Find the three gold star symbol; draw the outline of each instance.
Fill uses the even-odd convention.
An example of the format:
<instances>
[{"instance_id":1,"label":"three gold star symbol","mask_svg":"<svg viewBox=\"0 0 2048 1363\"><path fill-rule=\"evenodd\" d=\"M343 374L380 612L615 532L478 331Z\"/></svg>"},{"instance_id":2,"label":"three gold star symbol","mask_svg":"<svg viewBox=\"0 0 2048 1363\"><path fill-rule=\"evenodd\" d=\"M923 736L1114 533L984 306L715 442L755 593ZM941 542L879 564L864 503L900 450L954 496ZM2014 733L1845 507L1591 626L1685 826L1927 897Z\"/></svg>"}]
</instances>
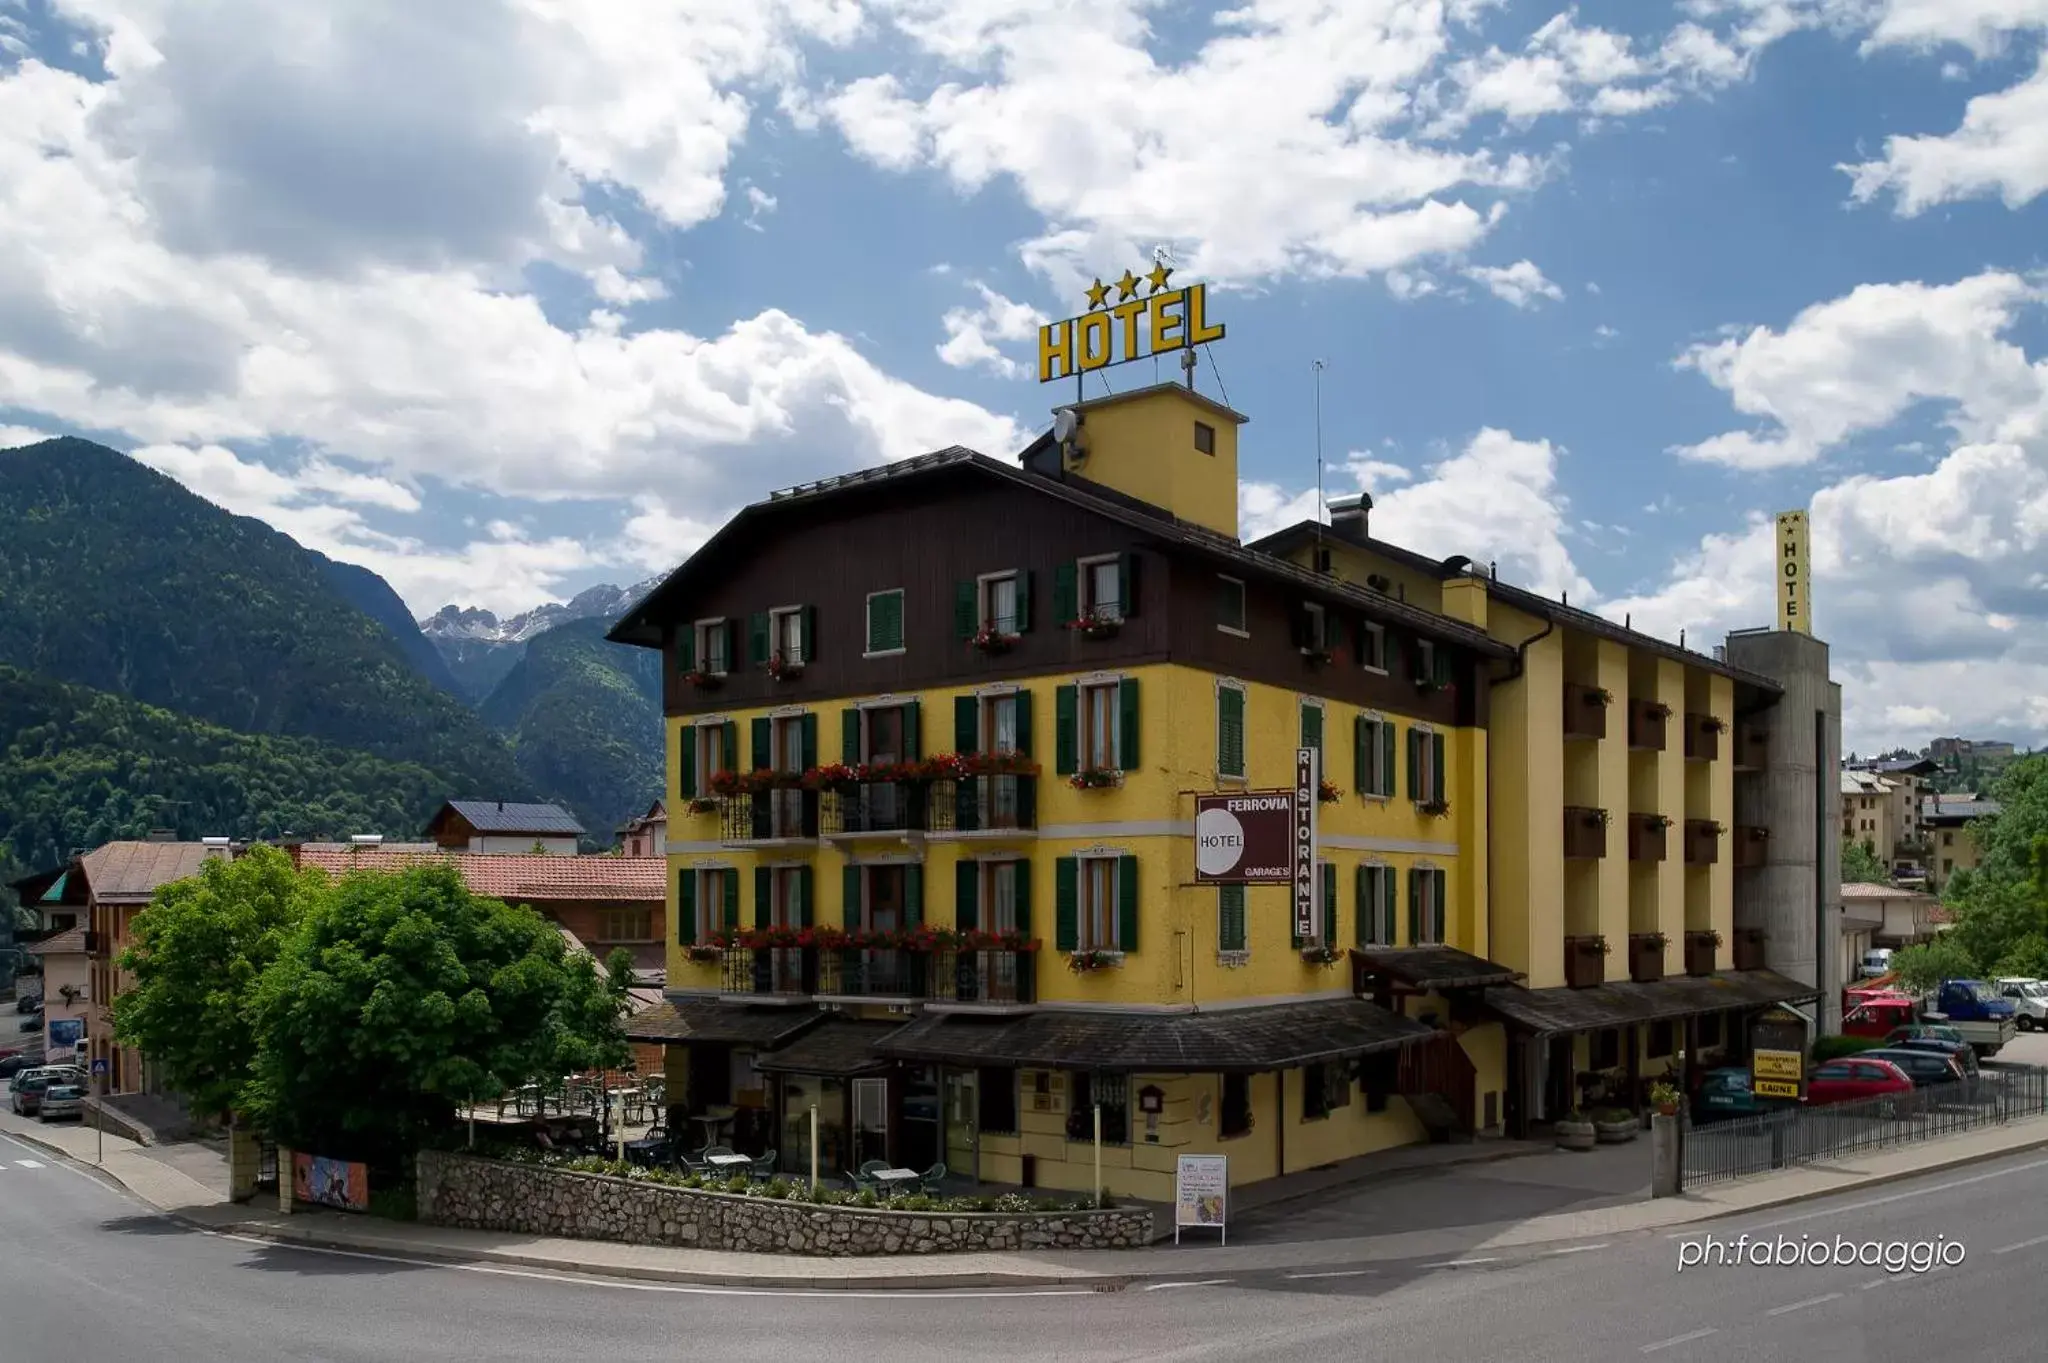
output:
<instances>
[{"instance_id":1,"label":"three gold star symbol","mask_svg":"<svg viewBox=\"0 0 2048 1363\"><path fill-rule=\"evenodd\" d=\"M1121 278L1116 283L1119 293L1119 302L1128 300L1136 295L1138 290L1139 278L1127 269Z\"/></svg>"},{"instance_id":2,"label":"three gold star symbol","mask_svg":"<svg viewBox=\"0 0 2048 1363\"><path fill-rule=\"evenodd\" d=\"M1097 277L1086 292L1090 311L1101 309L1106 306L1106 295L1109 288Z\"/></svg>"},{"instance_id":3,"label":"three gold star symbol","mask_svg":"<svg viewBox=\"0 0 2048 1363\"><path fill-rule=\"evenodd\" d=\"M1164 290L1173 270L1162 262L1155 262L1155 268L1145 276L1151 293L1156 293Z\"/></svg>"}]
</instances>

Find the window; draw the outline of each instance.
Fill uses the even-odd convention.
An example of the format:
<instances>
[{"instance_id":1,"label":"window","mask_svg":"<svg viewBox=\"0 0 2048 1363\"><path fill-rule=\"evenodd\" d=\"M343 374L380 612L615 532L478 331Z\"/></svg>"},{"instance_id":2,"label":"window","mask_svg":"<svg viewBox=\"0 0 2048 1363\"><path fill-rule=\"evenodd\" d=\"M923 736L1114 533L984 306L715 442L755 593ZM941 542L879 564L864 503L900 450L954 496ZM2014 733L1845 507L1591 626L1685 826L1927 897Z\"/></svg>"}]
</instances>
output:
<instances>
[{"instance_id":1,"label":"window","mask_svg":"<svg viewBox=\"0 0 2048 1363\"><path fill-rule=\"evenodd\" d=\"M655 940L652 925L652 911L647 908L605 909L600 916L598 942L642 942Z\"/></svg>"},{"instance_id":2,"label":"window","mask_svg":"<svg viewBox=\"0 0 2048 1363\"><path fill-rule=\"evenodd\" d=\"M1953 846L1953 833L1945 831L1942 837L1942 846Z\"/></svg>"},{"instance_id":3,"label":"window","mask_svg":"<svg viewBox=\"0 0 2048 1363\"><path fill-rule=\"evenodd\" d=\"M738 756L736 750L736 724L713 721L686 726L680 731L684 748L695 750L682 752L683 770L694 782L682 792L686 799L710 795L714 778L718 773L738 770Z\"/></svg>"},{"instance_id":4,"label":"window","mask_svg":"<svg viewBox=\"0 0 2048 1363\"><path fill-rule=\"evenodd\" d=\"M710 675L723 676L729 672L733 659L733 627L731 622L722 618L695 622L692 628L693 638L691 657L685 660L685 671L696 670Z\"/></svg>"},{"instance_id":5,"label":"window","mask_svg":"<svg viewBox=\"0 0 2048 1363\"><path fill-rule=\"evenodd\" d=\"M1437 679L1437 648L1434 642L1426 639L1417 641L1415 663L1415 680L1419 682Z\"/></svg>"},{"instance_id":6,"label":"window","mask_svg":"<svg viewBox=\"0 0 2048 1363\"><path fill-rule=\"evenodd\" d=\"M1387 1110L1389 1100L1399 1085L1399 1059L1395 1053L1384 1052L1363 1057L1360 1062L1360 1082L1365 1094L1366 1110L1372 1114Z\"/></svg>"},{"instance_id":7,"label":"window","mask_svg":"<svg viewBox=\"0 0 2048 1363\"><path fill-rule=\"evenodd\" d=\"M677 941L684 946L707 944L716 933L739 928L739 872L728 868L685 869L678 874Z\"/></svg>"},{"instance_id":8,"label":"window","mask_svg":"<svg viewBox=\"0 0 2048 1363\"><path fill-rule=\"evenodd\" d=\"M1667 1057L1673 1053L1674 1043L1674 1025L1670 1020L1651 1022L1649 1030L1647 1046L1647 1055L1651 1058Z\"/></svg>"},{"instance_id":9,"label":"window","mask_svg":"<svg viewBox=\"0 0 2048 1363\"><path fill-rule=\"evenodd\" d=\"M1112 683L1082 685L1079 689L1081 721L1080 765L1083 770L1120 770L1119 715L1120 685Z\"/></svg>"},{"instance_id":10,"label":"window","mask_svg":"<svg viewBox=\"0 0 2048 1363\"><path fill-rule=\"evenodd\" d=\"M978 580L978 627L1004 635L1018 634L1022 629L1022 596L1018 574L1012 572L987 576Z\"/></svg>"},{"instance_id":11,"label":"window","mask_svg":"<svg viewBox=\"0 0 2048 1363\"><path fill-rule=\"evenodd\" d=\"M768 896L766 905L757 905L757 926L797 928L809 925L812 917L806 892L810 868L798 865L757 869L757 875L766 873Z\"/></svg>"},{"instance_id":12,"label":"window","mask_svg":"<svg viewBox=\"0 0 2048 1363\"><path fill-rule=\"evenodd\" d=\"M1327 651L1329 633L1327 627L1327 616L1323 606L1315 603L1305 603L1302 608L1299 647L1305 652Z\"/></svg>"},{"instance_id":13,"label":"window","mask_svg":"<svg viewBox=\"0 0 2048 1363\"><path fill-rule=\"evenodd\" d=\"M1328 762L1324 747L1324 705L1318 700L1304 700L1300 707L1300 747L1313 749L1320 755L1319 767L1326 778L1328 774Z\"/></svg>"},{"instance_id":14,"label":"window","mask_svg":"<svg viewBox=\"0 0 2048 1363\"><path fill-rule=\"evenodd\" d=\"M1129 1144L1128 1081L1125 1075L1083 1072L1073 1072L1069 1078L1070 1105L1065 1131L1069 1140L1080 1142L1093 1141L1094 1109L1100 1105L1103 1144L1120 1145Z\"/></svg>"},{"instance_id":15,"label":"window","mask_svg":"<svg viewBox=\"0 0 2048 1363\"><path fill-rule=\"evenodd\" d=\"M1217 625L1220 630L1241 635L1248 635L1246 619L1246 591L1244 581L1219 574L1217 581Z\"/></svg>"},{"instance_id":16,"label":"window","mask_svg":"<svg viewBox=\"0 0 2048 1363\"><path fill-rule=\"evenodd\" d=\"M1215 429L1210 425L1199 421L1194 423L1194 447L1200 454L1211 455L1215 454Z\"/></svg>"},{"instance_id":17,"label":"window","mask_svg":"<svg viewBox=\"0 0 2048 1363\"><path fill-rule=\"evenodd\" d=\"M1227 1139L1248 1135L1253 1128L1249 1076L1242 1074L1225 1074L1222 1079L1221 1094L1218 1117L1220 1139Z\"/></svg>"},{"instance_id":18,"label":"window","mask_svg":"<svg viewBox=\"0 0 2048 1363\"><path fill-rule=\"evenodd\" d=\"M1113 557L1082 561L1080 581L1081 593L1080 609L1082 618L1100 621L1115 621L1123 619L1125 614L1124 581L1124 559Z\"/></svg>"},{"instance_id":19,"label":"window","mask_svg":"<svg viewBox=\"0 0 2048 1363\"><path fill-rule=\"evenodd\" d=\"M1593 1033L1590 1046L1591 1068L1598 1070L1617 1068L1621 1063L1620 1052L1620 1031L1614 1028L1606 1028Z\"/></svg>"},{"instance_id":20,"label":"window","mask_svg":"<svg viewBox=\"0 0 2048 1363\"><path fill-rule=\"evenodd\" d=\"M985 1134L1015 1134L1018 1130L1018 1108L1019 1072L1014 1069L983 1069L978 1072L977 1082L979 1131Z\"/></svg>"},{"instance_id":21,"label":"window","mask_svg":"<svg viewBox=\"0 0 2048 1363\"><path fill-rule=\"evenodd\" d=\"M1417 727L1410 729L1408 742L1409 770L1409 797L1420 804L1430 804L1446 801L1445 762L1446 739L1443 734Z\"/></svg>"},{"instance_id":22,"label":"window","mask_svg":"<svg viewBox=\"0 0 2048 1363\"><path fill-rule=\"evenodd\" d=\"M1367 669L1384 672L1386 668L1386 640L1384 626L1366 621L1361 627L1358 651L1360 665Z\"/></svg>"},{"instance_id":23,"label":"window","mask_svg":"<svg viewBox=\"0 0 2048 1363\"><path fill-rule=\"evenodd\" d=\"M1350 1082L1348 1072L1342 1063L1309 1064L1302 1068L1303 1120L1314 1120L1327 1117L1332 1110L1348 1106L1350 1100Z\"/></svg>"},{"instance_id":24,"label":"window","mask_svg":"<svg viewBox=\"0 0 2048 1363\"><path fill-rule=\"evenodd\" d=\"M1446 871L1417 866L1409 871L1410 913L1410 945L1439 945L1445 942L1446 890Z\"/></svg>"},{"instance_id":25,"label":"window","mask_svg":"<svg viewBox=\"0 0 2048 1363\"><path fill-rule=\"evenodd\" d=\"M1357 931L1359 944L1363 946L1392 946L1396 944L1395 927L1395 869L1385 864L1367 864L1359 867L1357 875Z\"/></svg>"},{"instance_id":26,"label":"window","mask_svg":"<svg viewBox=\"0 0 2048 1363\"><path fill-rule=\"evenodd\" d=\"M1698 1027L1700 1045L1703 1049L1722 1045L1723 1034L1723 1015L1717 1012L1703 1015Z\"/></svg>"},{"instance_id":27,"label":"window","mask_svg":"<svg viewBox=\"0 0 2048 1363\"><path fill-rule=\"evenodd\" d=\"M805 655L802 625L802 613L800 609L786 609L771 612L771 652L780 654L785 663L803 664Z\"/></svg>"},{"instance_id":28,"label":"window","mask_svg":"<svg viewBox=\"0 0 2048 1363\"><path fill-rule=\"evenodd\" d=\"M904 652L904 593L902 588L868 594L866 599L867 611L866 654L870 656Z\"/></svg>"},{"instance_id":29,"label":"window","mask_svg":"<svg viewBox=\"0 0 2048 1363\"><path fill-rule=\"evenodd\" d=\"M1079 925L1079 950L1119 950L1118 879L1120 857L1081 858Z\"/></svg>"},{"instance_id":30,"label":"window","mask_svg":"<svg viewBox=\"0 0 2048 1363\"><path fill-rule=\"evenodd\" d=\"M1395 722L1375 716L1361 715L1355 722L1355 785L1360 792L1369 796L1391 798L1395 785Z\"/></svg>"},{"instance_id":31,"label":"window","mask_svg":"<svg viewBox=\"0 0 2048 1363\"><path fill-rule=\"evenodd\" d=\"M1246 908L1247 888L1242 885L1223 885L1218 887L1218 948L1220 953L1244 953L1248 951Z\"/></svg>"},{"instance_id":32,"label":"window","mask_svg":"<svg viewBox=\"0 0 2048 1363\"><path fill-rule=\"evenodd\" d=\"M1245 743L1246 694L1241 686L1225 683L1217 687L1217 769L1219 777L1243 779L1247 774Z\"/></svg>"}]
</instances>

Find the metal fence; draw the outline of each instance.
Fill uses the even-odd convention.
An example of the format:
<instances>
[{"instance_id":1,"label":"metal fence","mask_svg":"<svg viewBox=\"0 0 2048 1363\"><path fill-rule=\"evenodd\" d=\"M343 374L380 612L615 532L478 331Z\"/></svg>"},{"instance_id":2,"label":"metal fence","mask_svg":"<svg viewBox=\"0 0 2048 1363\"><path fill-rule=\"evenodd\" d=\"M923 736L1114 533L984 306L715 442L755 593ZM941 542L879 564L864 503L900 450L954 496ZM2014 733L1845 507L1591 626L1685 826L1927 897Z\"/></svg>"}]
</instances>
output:
<instances>
[{"instance_id":1,"label":"metal fence","mask_svg":"<svg viewBox=\"0 0 2048 1363\"><path fill-rule=\"evenodd\" d=\"M1784 1111L1705 1125L1687 1125L1683 1137L1683 1187L1689 1188L1906 1145L2032 1116L2048 1114L2048 1068L2003 1066L1957 1083L1917 1089L1907 1094Z\"/></svg>"}]
</instances>

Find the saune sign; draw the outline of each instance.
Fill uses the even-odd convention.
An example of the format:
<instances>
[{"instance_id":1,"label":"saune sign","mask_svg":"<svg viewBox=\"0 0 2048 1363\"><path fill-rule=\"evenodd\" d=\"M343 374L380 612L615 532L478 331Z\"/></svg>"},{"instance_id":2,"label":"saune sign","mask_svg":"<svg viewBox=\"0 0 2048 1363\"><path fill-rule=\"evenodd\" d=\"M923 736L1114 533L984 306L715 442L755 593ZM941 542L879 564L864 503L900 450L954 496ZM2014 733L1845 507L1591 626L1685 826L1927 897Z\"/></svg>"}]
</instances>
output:
<instances>
[{"instance_id":1,"label":"saune sign","mask_svg":"<svg viewBox=\"0 0 2048 1363\"><path fill-rule=\"evenodd\" d=\"M1217 884L1291 884L1294 856L1294 800L1291 792L1285 790L1196 796L1196 881Z\"/></svg>"}]
</instances>

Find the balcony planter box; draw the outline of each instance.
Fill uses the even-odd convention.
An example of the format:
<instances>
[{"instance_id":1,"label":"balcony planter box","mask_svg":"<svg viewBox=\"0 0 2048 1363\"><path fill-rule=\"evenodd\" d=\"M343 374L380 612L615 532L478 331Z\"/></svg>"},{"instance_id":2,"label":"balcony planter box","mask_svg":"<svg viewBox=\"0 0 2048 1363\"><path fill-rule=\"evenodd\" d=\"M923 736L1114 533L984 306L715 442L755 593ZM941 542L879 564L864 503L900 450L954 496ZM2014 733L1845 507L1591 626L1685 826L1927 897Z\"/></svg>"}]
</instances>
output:
<instances>
[{"instance_id":1,"label":"balcony planter box","mask_svg":"<svg viewBox=\"0 0 2048 1363\"><path fill-rule=\"evenodd\" d=\"M1610 815L1605 809L1579 806L1567 806L1564 811L1563 846L1566 859L1597 859L1605 856Z\"/></svg>"},{"instance_id":2,"label":"balcony planter box","mask_svg":"<svg viewBox=\"0 0 2048 1363\"><path fill-rule=\"evenodd\" d=\"M1612 696L1600 687L1568 683L1564 685L1563 708L1563 732L1566 739L1602 740L1607 735L1607 712Z\"/></svg>"},{"instance_id":3,"label":"balcony planter box","mask_svg":"<svg viewBox=\"0 0 2048 1363\"><path fill-rule=\"evenodd\" d=\"M1686 974L1695 977L1704 977L1715 973L1717 951L1722 942L1719 933L1712 930L1692 930L1685 934L1684 945Z\"/></svg>"},{"instance_id":4,"label":"balcony planter box","mask_svg":"<svg viewBox=\"0 0 2048 1363\"><path fill-rule=\"evenodd\" d=\"M1734 737L1733 748L1734 766L1741 770L1763 770L1767 765L1767 752L1768 734L1761 728L1751 725L1737 726Z\"/></svg>"},{"instance_id":5,"label":"balcony planter box","mask_svg":"<svg viewBox=\"0 0 2048 1363\"><path fill-rule=\"evenodd\" d=\"M1669 707L1654 700L1630 700L1628 707L1628 746L1632 749L1662 751L1666 748L1666 723L1671 712Z\"/></svg>"},{"instance_id":6,"label":"balcony planter box","mask_svg":"<svg viewBox=\"0 0 2048 1363\"><path fill-rule=\"evenodd\" d=\"M1684 718L1685 731L1684 752L1685 759L1711 762L1719 758L1720 736L1726 725L1718 716L1700 713L1687 713Z\"/></svg>"},{"instance_id":7,"label":"balcony planter box","mask_svg":"<svg viewBox=\"0 0 2048 1363\"><path fill-rule=\"evenodd\" d=\"M1719 839L1723 830L1717 821L1700 819L1688 819L1685 824L1684 861L1691 865L1712 865L1717 862Z\"/></svg>"},{"instance_id":8,"label":"balcony planter box","mask_svg":"<svg viewBox=\"0 0 2048 1363\"><path fill-rule=\"evenodd\" d=\"M1574 988L1597 987L1604 983L1605 959L1609 949L1604 937L1596 935L1584 936L1570 936L1565 939L1565 967L1568 986Z\"/></svg>"},{"instance_id":9,"label":"balcony planter box","mask_svg":"<svg viewBox=\"0 0 2048 1363\"><path fill-rule=\"evenodd\" d=\"M1629 949L1630 980L1639 983L1657 983L1664 977L1664 955L1667 938L1661 933L1630 934Z\"/></svg>"},{"instance_id":10,"label":"balcony planter box","mask_svg":"<svg viewBox=\"0 0 2048 1363\"><path fill-rule=\"evenodd\" d=\"M723 684L723 674L700 670L693 670L683 673L682 680L688 685L696 689L705 691L716 690Z\"/></svg>"},{"instance_id":11,"label":"balcony planter box","mask_svg":"<svg viewBox=\"0 0 2048 1363\"><path fill-rule=\"evenodd\" d=\"M1765 968L1765 932L1760 929L1744 929L1738 928L1735 933L1734 950L1734 967L1738 970L1753 970Z\"/></svg>"},{"instance_id":12,"label":"balcony planter box","mask_svg":"<svg viewBox=\"0 0 2048 1363\"><path fill-rule=\"evenodd\" d=\"M1735 832L1734 865L1739 868L1750 868L1763 866L1767 860L1769 829L1759 826L1739 826Z\"/></svg>"},{"instance_id":13,"label":"balcony planter box","mask_svg":"<svg viewBox=\"0 0 2048 1363\"><path fill-rule=\"evenodd\" d=\"M1580 1115L1575 1114L1555 1122L1554 1133L1557 1146L1562 1149L1583 1151L1593 1149L1598 1137L1594 1123Z\"/></svg>"},{"instance_id":14,"label":"balcony planter box","mask_svg":"<svg viewBox=\"0 0 2048 1363\"><path fill-rule=\"evenodd\" d=\"M1629 856L1630 861L1663 862L1666 858L1666 832L1672 820L1661 814L1631 813L1628 822Z\"/></svg>"}]
</instances>

